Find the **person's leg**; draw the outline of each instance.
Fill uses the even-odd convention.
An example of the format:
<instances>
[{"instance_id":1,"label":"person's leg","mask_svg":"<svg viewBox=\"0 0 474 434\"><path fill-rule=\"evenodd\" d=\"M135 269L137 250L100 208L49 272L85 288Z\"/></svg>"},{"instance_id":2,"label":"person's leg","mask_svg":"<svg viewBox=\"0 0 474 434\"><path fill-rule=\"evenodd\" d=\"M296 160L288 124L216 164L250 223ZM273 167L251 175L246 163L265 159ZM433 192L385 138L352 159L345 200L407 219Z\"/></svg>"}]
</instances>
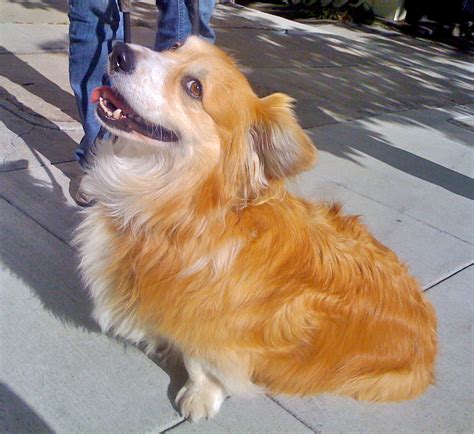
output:
<instances>
[{"instance_id":1,"label":"person's leg","mask_svg":"<svg viewBox=\"0 0 474 434\"><path fill-rule=\"evenodd\" d=\"M107 79L105 75L108 55L111 50L113 41L123 38L123 26L116 0L69 0L69 13L70 25L69 30L70 46L69 67L70 83L75 96L80 117L84 132L84 136L76 152L76 156L81 164L85 163L87 151L92 145L100 129L99 124L95 117L95 105L90 103L90 97L92 90L96 87L106 83Z\"/></svg>"},{"instance_id":2,"label":"person's leg","mask_svg":"<svg viewBox=\"0 0 474 434\"><path fill-rule=\"evenodd\" d=\"M163 51L168 49L177 42L184 42L187 37L191 35L192 31L192 19L193 9L191 0L156 0L156 4L160 12L158 23L158 28L154 45L154 49L158 51ZM199 0L200 27L200 36L213 43L215 40L215 34L209 23L216 0Z\"/></svg>"}]
</instances>

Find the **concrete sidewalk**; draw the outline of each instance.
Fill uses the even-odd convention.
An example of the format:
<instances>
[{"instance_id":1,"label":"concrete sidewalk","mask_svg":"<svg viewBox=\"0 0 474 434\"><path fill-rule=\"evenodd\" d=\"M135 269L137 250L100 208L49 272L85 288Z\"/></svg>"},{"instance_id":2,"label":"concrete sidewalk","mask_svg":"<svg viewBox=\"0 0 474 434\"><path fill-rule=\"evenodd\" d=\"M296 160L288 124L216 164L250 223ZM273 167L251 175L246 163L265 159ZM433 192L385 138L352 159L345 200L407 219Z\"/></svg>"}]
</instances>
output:
<instances>
[{"instance_id":1,"label":"concrete sidewalk","mask_svg":"<svg viewBox=\"0 0 474 434\"><path fill-rule=\"evenodd\" d=\"M247 9L218 5L213 19L218 44L235 55L260 95L282 90L296 99L298 116L321 152L320 163L291 186L296 191L315 200L336 200L343 203L347 212L360 214L379 239L396 251L422 282L438 312L440 343L437 384L418 400L396 404L374 405L334 396L310 398L262 397L253 400L229 399L215 420L192 424L182 420L171 402L185 377L181 366L167 366L146 357L139 349L102 335L90 318L91 306L77 275L75 253L70 246L71 232L82 217L68 194L69 179L78 172L71 155L81 135L67 73L67 3L61 0L0 1L1 20L1 110L3 123L0 130L0 289L0 433L75 432L278 432L353 431L422 432L473 432L473 333L474 155L473 57L435 43L415 40L386 29L347 27L339 24L303 25ZM156 12L153 1L136 2L133 42L151 45Z\"/></svg>"}]
</instances>

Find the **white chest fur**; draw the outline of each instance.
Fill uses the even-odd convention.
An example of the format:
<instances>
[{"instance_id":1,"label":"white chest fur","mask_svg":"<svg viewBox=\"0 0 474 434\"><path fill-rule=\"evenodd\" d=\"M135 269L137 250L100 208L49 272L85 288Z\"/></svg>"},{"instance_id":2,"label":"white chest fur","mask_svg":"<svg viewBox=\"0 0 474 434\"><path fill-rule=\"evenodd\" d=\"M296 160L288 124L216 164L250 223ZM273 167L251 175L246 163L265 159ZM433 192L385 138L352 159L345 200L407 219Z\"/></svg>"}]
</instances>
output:
<instances>
[{"instance_id":1,"label":"white chest fur","mask_svg":"<svg viewBox=\"0 0 474 434\"><path fill-rule=\"evenodd\" d=\"M110 270L113 256L109 250L114 241L113 236L107 226L105 217L99 207L93 207L85 211L85 219L76 231L75 242L79 252L80 260L79 269L93 301L94 308L92 314L103 332L108 332L126 339L134 343L145 343L149 351L153 351L157 343L155 338L147 335L132 309L127 309L112 296L114 289L112 279L108 277L107 270Z\"/></svg>"}]
</instances>

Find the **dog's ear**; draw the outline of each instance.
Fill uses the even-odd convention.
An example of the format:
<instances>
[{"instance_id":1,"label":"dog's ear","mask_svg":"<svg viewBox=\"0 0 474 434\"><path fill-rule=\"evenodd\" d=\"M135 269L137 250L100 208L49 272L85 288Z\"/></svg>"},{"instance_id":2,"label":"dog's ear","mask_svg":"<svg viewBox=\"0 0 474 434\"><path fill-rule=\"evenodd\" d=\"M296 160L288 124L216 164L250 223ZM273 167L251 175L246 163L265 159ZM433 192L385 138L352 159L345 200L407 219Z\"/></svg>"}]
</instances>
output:
<instances>
[{"instance_id":1,"label":"dog's ear","mask_svg":"<svg viewBox=\"0 0 474 434\"><path fill-rule=\"evenodd\" d=\"M279 179L297 174L312 167L316 161L317 151L312 141L297 122L293 109L293 99L283 93L277 93L260 99L257 109L257 120L253 126L251 133L254 149L258 156L263 167L266 179Z\"/></svg>"}]
</instances>

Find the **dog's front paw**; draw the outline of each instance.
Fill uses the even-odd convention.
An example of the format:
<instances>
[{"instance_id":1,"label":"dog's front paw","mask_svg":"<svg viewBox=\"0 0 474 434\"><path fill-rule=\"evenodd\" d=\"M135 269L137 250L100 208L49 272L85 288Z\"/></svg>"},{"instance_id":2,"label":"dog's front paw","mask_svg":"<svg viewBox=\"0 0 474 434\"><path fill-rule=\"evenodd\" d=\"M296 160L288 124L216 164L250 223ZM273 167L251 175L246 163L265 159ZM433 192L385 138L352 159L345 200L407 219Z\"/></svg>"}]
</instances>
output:
<instances>
[{"instance_id":1,"label":"dog's front paw","mask_svg":"<svg viewBox=\"0 0 474 434\"><path fill-rule=\"evenodd\" d=\"M178 393L175 400L176 404L180 410L182 416L191 421L195 422L203 418L212 418L217 414L225 398L225 394L221 387L211 382L207 382L199 385L188 381L181 389Z\"/></svg>"}]
</instances>

